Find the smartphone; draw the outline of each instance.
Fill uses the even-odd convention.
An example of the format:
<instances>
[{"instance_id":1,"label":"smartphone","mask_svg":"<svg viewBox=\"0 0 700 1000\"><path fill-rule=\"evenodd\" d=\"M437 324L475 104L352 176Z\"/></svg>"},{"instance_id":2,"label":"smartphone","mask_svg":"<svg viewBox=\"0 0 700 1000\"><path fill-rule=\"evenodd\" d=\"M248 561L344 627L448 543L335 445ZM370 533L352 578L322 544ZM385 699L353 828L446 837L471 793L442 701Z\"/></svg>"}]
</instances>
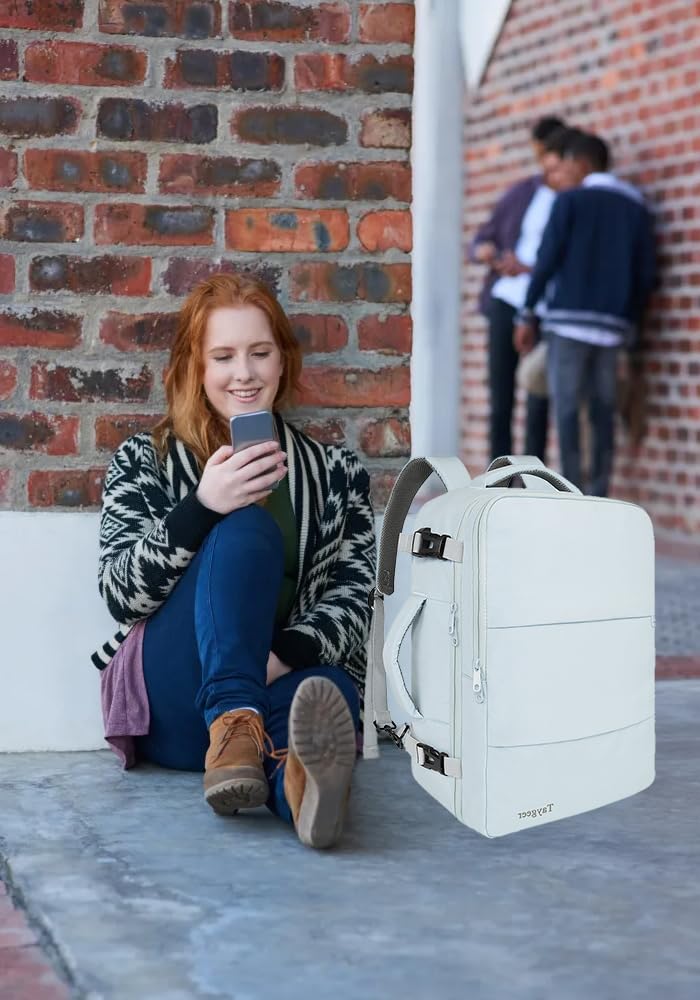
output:
<instances>
[{"instance_id":1,"label":"smartphone","mask_svg":"<svg viewBox=\"0 0 700 1000\"><path fill-rule=\"evenodd\" d=\"M231 441L235 454L253 445L274 440L279 444L279 437L273 415L270 411L264 410L234 415L230 419ZM279 485L280 481L276 481L269 489L276 489Z\"/></svg>"}]
</instances>

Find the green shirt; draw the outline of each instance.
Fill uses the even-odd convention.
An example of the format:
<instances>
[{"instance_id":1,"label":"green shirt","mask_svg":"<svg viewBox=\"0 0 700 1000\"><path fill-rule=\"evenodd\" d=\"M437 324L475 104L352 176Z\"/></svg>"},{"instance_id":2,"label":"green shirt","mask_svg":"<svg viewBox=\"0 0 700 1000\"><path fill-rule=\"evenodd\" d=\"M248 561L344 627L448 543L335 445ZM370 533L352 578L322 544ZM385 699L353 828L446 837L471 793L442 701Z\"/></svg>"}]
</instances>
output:
<instances>
[{"instance_id":1,"label":"green shirt","mask_svg":"<svg viewBox=\"0 0 700 1000\"><path fill-rule=\"evenodd\" d=\"M293 606L297 588L298 564L298 544L296 520L290 494L288 476L284 476L278 487L261 504L272 516L280 528L284 542L284 572L274 624L280 626L286 625Z\"/></svg>"}]
</instances>

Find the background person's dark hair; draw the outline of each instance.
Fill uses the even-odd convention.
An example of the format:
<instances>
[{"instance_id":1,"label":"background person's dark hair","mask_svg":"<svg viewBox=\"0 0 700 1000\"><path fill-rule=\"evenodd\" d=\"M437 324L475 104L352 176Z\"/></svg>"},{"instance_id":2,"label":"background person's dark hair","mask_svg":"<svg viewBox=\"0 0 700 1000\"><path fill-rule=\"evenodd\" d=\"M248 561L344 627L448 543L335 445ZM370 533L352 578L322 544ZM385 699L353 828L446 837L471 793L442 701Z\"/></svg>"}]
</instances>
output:
<instances>
[{"instance_id":1,"label":"background person's dark hair","mask_svg":"<svg viewBox=\"0 0 700 1000\"><path fill-rule=\"evenodd\" d=\"M531 133L532 140L537 142L544 143L551 134L557 130L565 127L565 123L559 118L555 116L547 116L538 120L532 128Z\"/></svg>"},{"instance_id":2,"label":"background person's dark hair","mask_svg":"<svg viewBox=\"0 0 700 1000\"><path fill-rule=\"evenodd\" d=\"M553 153L561 157L566 155L571 143L580 136L585 135L580 129L573 127L561 127L550 134L543 144L545 152L549 153Z\"/></svg>"},{"instance_id":3,"label":"background person's dark hair","mask_svg":"<svg viewBox=\"0 0 700 1000\"><path fill-rule=\"evenodd\" d=\"M570 138L566 146L566 150L563 155L569 158L586 161L594 171L605 172L609 168L611 159L608 144L597 135L590 133L581 133Z\"/></svg>"}]
</instances>

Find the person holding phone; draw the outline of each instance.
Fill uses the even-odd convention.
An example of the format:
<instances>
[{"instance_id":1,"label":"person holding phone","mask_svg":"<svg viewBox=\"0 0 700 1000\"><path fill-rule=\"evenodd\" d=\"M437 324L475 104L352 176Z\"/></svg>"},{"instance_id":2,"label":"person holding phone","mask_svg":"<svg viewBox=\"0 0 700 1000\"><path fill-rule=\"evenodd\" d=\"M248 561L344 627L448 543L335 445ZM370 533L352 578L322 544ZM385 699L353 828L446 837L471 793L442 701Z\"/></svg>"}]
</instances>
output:
<instances>
[{"instance_id":1,"label":"person holding phone","mask_svg":"<svg viewBox=\"0 0 700 1000\"><path fill-rule=\"evenodd\" d=\"M165 382L167 413L152 431L130 436L115 453L105 477L100 526L99 589L120 629L92 658L101 673L106 737L127 768L142 759L170 768L204 771L205 801L222 816L263 805L294 825L302 843L328 848L340 838L355 758L370 620L367 595L375 580L376 543L368 474L351 449L318 443L282 417L299 387L301 350L282 307L261 281L220 273L199 284L182 307Z\"/></svg>"}]
</instances>

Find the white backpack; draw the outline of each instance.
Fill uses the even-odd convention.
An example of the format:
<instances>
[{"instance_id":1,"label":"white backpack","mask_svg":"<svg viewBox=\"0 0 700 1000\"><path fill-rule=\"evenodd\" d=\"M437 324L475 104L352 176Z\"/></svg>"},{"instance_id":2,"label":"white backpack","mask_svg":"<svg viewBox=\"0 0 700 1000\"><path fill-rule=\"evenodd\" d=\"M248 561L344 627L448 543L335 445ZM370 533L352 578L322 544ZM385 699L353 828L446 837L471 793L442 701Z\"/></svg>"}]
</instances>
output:
<instances>
[{"instance_id":1,"label":"white backpack","mask_svg":"<svg viewBox=\"0 0 700 1000\"><path fill-rule=\"evenodd\" d=\"M387 505L381 535L365 701L365 757L377 757L377 731L384 732L411 755L413 775L421 786L466 825L488 837L497 837L597 808L644 790L654 781L655 740L654 541L650 519L641 508L630 503L587 496L535 458L498 458L484 475L472 481L458 458L414 458L401 471ZM402 606L384 643L384 596L393 594L397 550L412 553L411 595ZM416 492L434 471L449 492L425 503L417 514L417 532L399 535ZM410 629L412 638L411 679L407 687L398 662L401 645ZM405 722L396 725L387 708L387 680ZM514 480L527 488L507 488Z\"/></svg>"}]
</instances>

